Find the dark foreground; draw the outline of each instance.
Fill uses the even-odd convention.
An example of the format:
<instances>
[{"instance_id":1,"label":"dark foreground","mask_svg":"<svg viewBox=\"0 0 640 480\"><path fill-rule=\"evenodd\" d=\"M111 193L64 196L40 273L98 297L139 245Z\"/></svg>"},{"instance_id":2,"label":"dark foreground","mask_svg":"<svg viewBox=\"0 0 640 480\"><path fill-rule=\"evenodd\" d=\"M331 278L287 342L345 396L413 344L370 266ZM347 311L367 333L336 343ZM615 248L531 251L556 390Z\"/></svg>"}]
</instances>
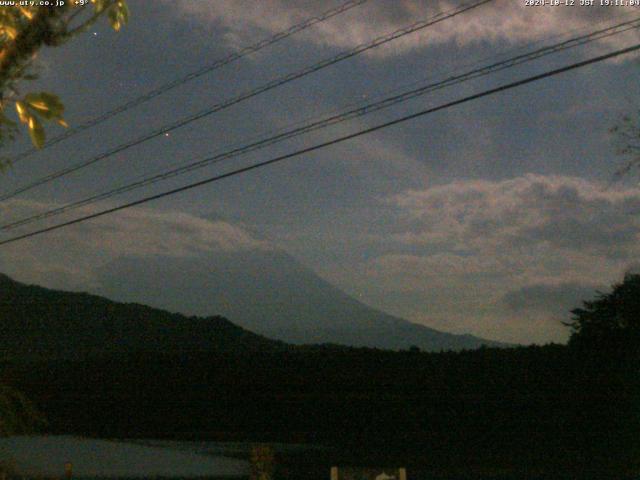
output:
<instances>
[{"instance_id":1,"label":"dark foreground","mask_svg":"<svg viewBox=\"0 0 640 480\"><path fill-rule=\"evenodd\" d=\"M47 418L46 432L79 434L108 438L156 438L191 440L310 443L330 447L324 450L275 452L278 478L328 478L329 465L375 465L406 466L411 478L509 478L629 478L640 471L640 418L638 352L579 351L561 345L434 354L325 347L291 348L269 353L164 355L141 352L124 357L2 363L2 380L22 390L37 404Z\"/></svg>"}]
</instances>

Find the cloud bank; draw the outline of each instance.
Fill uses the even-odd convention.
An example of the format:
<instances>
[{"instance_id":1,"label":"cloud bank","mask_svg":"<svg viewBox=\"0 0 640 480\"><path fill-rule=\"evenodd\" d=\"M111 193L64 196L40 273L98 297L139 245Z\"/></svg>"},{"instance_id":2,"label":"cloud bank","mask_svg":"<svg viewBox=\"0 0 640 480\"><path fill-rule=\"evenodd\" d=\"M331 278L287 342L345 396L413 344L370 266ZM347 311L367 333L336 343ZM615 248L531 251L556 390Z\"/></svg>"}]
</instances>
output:
<instances>
[{"instance_id":1,"label":"cloud bank","mask_svg":"<svg viewBox=\"0 0 640 480\"><path fill-rule=\"evenodd\" d=\"M386 203L396 209L401 229L392 235L396 247L366 262L360 273L408 300L396 311L417 320L441 322L438 326L458 324L462 331L480 332L495 326L498 338L509 339L511 328L514 340L533 326L529 336L541 342L544 338L562 340L566 333L559 326L559 321L567 318L570 309L579 306L581 300L590 298L595 290L620 279L623 273L636 265L640 252L640 188L608 188L598 183L577 177L525 175L504 181L472 180L458 181L421 190L410 190L386 199Z\"/></svg>"},{"instance_id":2,"label":"cloud bank","mask_svg":"<svg viewBox=\"0 0 640 480\"><path fill-rule=\"evenodd\" d=\"M528 174L505 180L463 180L389 195L381 200L387 221L361 231L363 248L370 254L361 258L355 253L340 266L345 275L321 268L325 278L351 291L364 293L357 297L376 307L435 328L456 333L470 333L508 342L539 343L565 340L569 331L560 324L581 301L592 297L597 289L604 290L629 270L637 270L640 253L640 188L615 186L609 189L597 182L578 177ZM200 218L190 214L148 209L132 209L4 247L0 252L0 270L20 280L57 288L95 291L100 287L99 269L118 258L188 258L205 259L218 252L245 252L274 251L274 244L255 237L244 225ZM43 210L51 205L17 200L4 209L2 221ZM287 237L272 239L286 249ZM120 278L124 285L130 279Z\"/></svg>"},{"instance_id":3,"label":"cloud bank","mask_svg":"<svg viewBox=\"0 0 640 480\"><path fill-rule=\"evenodd\" d=\"M368 52L369 56L383 58L446 43L453 43L460 47L483 42L502 45L536 41L583 30L594 30L602 22L616 23L638 11L638 7L565 6L561 7L526 7L524 1L496 0L453 19L445 21L397 41L385 47ZM309 1L279 0L179 0L172 3L185 18L224 29L226 41L235 46L250 44L260 38L286 29L329 8L329 4ZM372 0L346 13L317 25L301 37L316 45L347 49L369 41L376 37L405 27L417 21L427 19L442 12L449 12L459 7L461 3L448 0ZM618 37L600 42L607 46L624 43L624 39ZM638 33L631 33L626 38L638 39Z\"/></svg>"},{"instance_id":4,"label":"cloud bank","mask_svg":"<svg viewBox=\"0 0 640 480\"><path fill-rule=\"evenodd\" d=\"M4 246L0 251L0 271L14 277L18 280L40 284L54 288L61 288L87 290L96 285L95 270L115 258L128 256L137 257L155 256L178 257L196 257L213 252L232 252L254 250L268 250L272 248L267 242L257 239L241 226L220 220L208 220L187 213L171 211L162 211L144 208L133 208ZM0 217L3 224L11 219L29 216L50 209L54 205L31 201L18 200L4 205ZM76 215L93 213L93 207L77 210ZM12 236L22 232L11 231Z\"/></svg>"}]
</instances>

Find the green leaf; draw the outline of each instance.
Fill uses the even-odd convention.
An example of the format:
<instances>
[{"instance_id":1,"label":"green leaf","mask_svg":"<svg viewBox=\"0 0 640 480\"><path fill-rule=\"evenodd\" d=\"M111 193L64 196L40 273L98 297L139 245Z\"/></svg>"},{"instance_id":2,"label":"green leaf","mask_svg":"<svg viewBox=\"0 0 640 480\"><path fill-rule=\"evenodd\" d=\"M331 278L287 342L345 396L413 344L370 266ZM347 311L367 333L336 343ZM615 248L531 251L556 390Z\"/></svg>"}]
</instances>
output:
<instances>
[{"instance_id":1,"label":"green leaf","mask_svg":"<svg viewBox=\"0 0 640 480\"><path fill-rule=\"evenodd\" d=\"M30 115L27 108L26 104L21 101L16 101L15 104L18 115L21 122L26 123L28 122Z\"/></svg>"},{"instance_id":2,"label":"green leaf","mask_svg":"<svg viewBox=\"0 0 640 480\"><path fill-rule=\"evenodd\" d=\"M45 142L45 134L43 126L37 118L33 116L31 116L28 123L29 131L30 136L34 145L38 148L42 148Z\"/></svg>"},{"instance_id":3,"label":"green leaf","mask_svg":"<svg viewBox=\"0 0 640 480\"><path fill-rule=\"evenodd\" d=\"M34 11L28 7L22 6L18 6L19 10L28 20L32 20L34 16Z\"/></svg>"},{"instance_id":4,"label":"green leaf","mask_svg":"<svg viewBox=\"0 0 640 480\"><path fill-rule=\"evenodd\" d=\"M110 9L108 13L108 19L111 26L114 30L118 31L121 27L118 17L117 11L114 9Z\"/></svg>"},{"instance_id":5,"label":"green leaf","mask_svg":"<svg viewBox=\"0 0 640 480\"><path fill-rule=\"evenodd\" d=\"M114 30L118 31L122 26L128 22L129 16L129 10L127 5L124 0L119 0L108 10L108 18L111 26Z\"/></svg>"},{"instance_id":6,"label":"green leaf","mask_svg":"<svg viewBox=\"0 0 640 480\"><path fill-rule=\"evenodd\" d=\"M124 24L128 23L130 12L127 3L123 0L119 0L117 3L118 10L123 24Z\"/></svg>"},{"instance_id":7,"label":"green leaf","mask_svg":"<svg viewBox=\"0 0 640 480\"><path fill-rule=\"evenodd\" d=\"M38 93L31 93L26 95L24 101L31 107L42 117L49 120L61 118L64 112L64 106L57 96L46 92L42 92Z\"/></svg>"},{"instance_id":8,"label":"green leaf","mask_svg":"<svg viewBox=\"0 0 640 480\"><path fill-rule=\"evenodd\" d=\"M93 0L94 8L96 13L100 13L101 12L106 8L108 4L108 0Z\"/></svg>"}]
</instances>

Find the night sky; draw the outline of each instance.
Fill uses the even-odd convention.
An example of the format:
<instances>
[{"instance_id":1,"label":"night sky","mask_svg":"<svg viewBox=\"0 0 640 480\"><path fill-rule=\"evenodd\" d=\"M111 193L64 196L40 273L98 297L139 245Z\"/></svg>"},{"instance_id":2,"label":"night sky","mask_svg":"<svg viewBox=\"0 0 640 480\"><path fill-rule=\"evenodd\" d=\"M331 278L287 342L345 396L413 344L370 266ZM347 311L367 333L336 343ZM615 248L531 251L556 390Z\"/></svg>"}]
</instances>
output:
<instances>
[{"instance_id":1,"label":"night sky","mask_svg":"<svg viewBox=\"0 0 640 480\"><path fill-rule=\"evenodd\" d=\"M18 280L56 288L99 292L103 266L121 257L165 256L167 262L187 256L204 258L216 252L281 249L360 301L412 321L447 331L518 343L564 341L569 333L560 323L569 310L640 265L640 189L633 175L611 184L614 173L624 162L608 129L640 109L639 59L631 54L448 109L303 156L92 221L0 247L0 270ZM3 203L3 224L269 135L283 128L476 67L640 16L638 7L528 7L523 0L498 0L248 100ZM65 46L42 50L36 61L40 79L23 88L58 93L65 102L67 123L75 126L150 90L339 4L335 1L237 0L130 0L131 22L117 34L104 22ZM460 4L452 1L370 0L363 5L182 86L20 162L0 178L3 193L274 79ZM639 42L636 30L430 94L394 107L44 221L1 235L5 238L260 161L521 78ZM4 151L19 152L29 147L27 134ZM63 130L51 126L49 136Z\"/></svg>"}]
</instances>

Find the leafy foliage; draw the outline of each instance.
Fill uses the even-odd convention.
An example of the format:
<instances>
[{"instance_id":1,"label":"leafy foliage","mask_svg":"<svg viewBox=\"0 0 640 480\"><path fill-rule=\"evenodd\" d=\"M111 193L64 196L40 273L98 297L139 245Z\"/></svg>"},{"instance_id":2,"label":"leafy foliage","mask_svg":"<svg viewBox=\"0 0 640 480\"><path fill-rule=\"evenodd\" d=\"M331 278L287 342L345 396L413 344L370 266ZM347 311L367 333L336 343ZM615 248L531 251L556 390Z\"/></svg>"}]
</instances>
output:
<instances>
[{"instance_id":1,"label":"leafy foliage","mask_svg":"<svg viewBox=\"0 0 640 480\"><path fill-rule=\"evenodd\" d=\"M32 70L34 58L43 46L59 46L85 31L102 16L106 16L112 28L117 31L128 21L129 11L125 0L85 0L78 2L67 2L59 6L25 6L5 7L0 10L0 146L7 140L13 140L18 130L17 123L9 118L7 106L14 103L19 121L27 126L33 144L39 149L45 144L45 134L43 122L54 122L64 127L68 126L63 118L64 106L56 95L46 92L22 94L17 85L26 80L33 80L38 77ZM90 4L94 5L92 12L86 8Z\"/></svg>"},{"instance_id":2,"label":"leafy foliage","mask_svg":"<svg viewBox=\"0 0 640 480\"><path fill-rule=\"evenodd\" d=\"M33 143L40 148L44 145L45 139L45 135L41 120L50 120L55 121L62 126L67 127L67 123L63 119L64 106L56 95L44 92L27 94L24 99L15 102L16 109L20 121L28 125L30 135Z\"/></svg>"},{"instance_id":3,"label":"leafy foliage","mask_svg":"<svg viewBox=\"0 0 640 480\"><path fill-rule=\"evenodd\" d=\"M23 394L12 387L0 385L0 436L4 436L28 433L35 431L46 424L44 418L31 401Z\"/></svg>"},{"instance_id":4,"label":"leafy foliage","mask_svg":"<svg viewBox=\"0 0 640 480\"><path fill-rule=\"evenodd\" d=\"M573 310L573 318L569 325L572 329L572 335L570 341L571 345L580 345L595 349L620 350L640 349L640 274L627 274L622 283L614 285L611 293L605 294L601 292L596 300L583 302L584 307Z\"/></svg>"},{"instance_id":5,"label":"leafy foliage","mask_svg":"<svg viewBox=\"0 0 640 480\"><path fill-rule=\"evenodd\" d=\"M328 464L406 464L419 478L441 478L427 471L469 472L472 468L552 472L547 478L588 478L563 472L594 472L590 478L604 479L605 474L640 470L640 418L637 414L639 385L636 362L604 362L580 349L557 345L435 353L426 353L413 349L399 352L327 345L295 347L256 336L218 317L202 318L186 317L139 305L117 303L93 295L55 291L22 284L0 275L0 349L6 351L6 360L0 363L0 375L37 402L49 420L48 432L112 437L311 442L334 446L341 454L322 461L316 477L307 474L309 459L306 455L284 475L277 452L274 478L326 478Z\"/></svg>"},{"instance_id":6,"label":"leafy foliage","mask_svg":"<svg viewBox=\"0 0 640 480\"><path fill-rule=\"evenodd\" d=\"M245 351L258 350L262 351L283 348L284 344L254 334L235 325L221 317L188 317L136 304L126 304L113 302L104 298L83 293L61 292L15 282L8 277L0 275L0 350L7 357L20 357L26 354L31 357L48 358L80 358L99 355L120 355L132 351L148 351L179 354L197 351L206 352L215 349L230 351L241 349Z\"/></svg>"}]
</instances>

